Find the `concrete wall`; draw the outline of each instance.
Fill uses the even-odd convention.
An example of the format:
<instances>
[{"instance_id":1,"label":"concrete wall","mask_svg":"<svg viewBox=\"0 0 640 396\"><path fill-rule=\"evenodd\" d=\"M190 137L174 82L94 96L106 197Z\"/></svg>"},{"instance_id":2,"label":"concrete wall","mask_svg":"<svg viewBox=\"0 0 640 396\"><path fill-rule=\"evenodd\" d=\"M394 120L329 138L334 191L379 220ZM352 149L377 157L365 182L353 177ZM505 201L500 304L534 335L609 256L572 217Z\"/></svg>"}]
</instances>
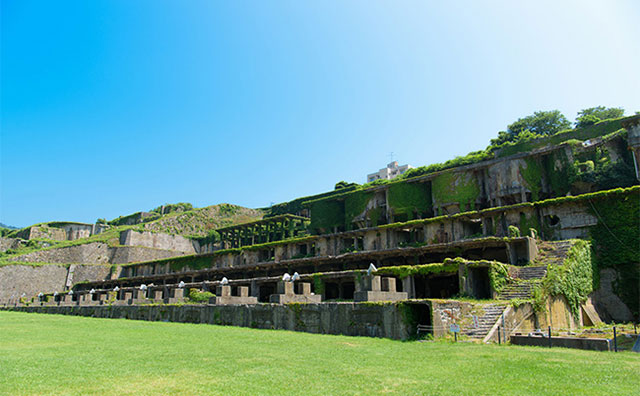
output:
<instances>
[{"instance_id":1,"label":"concrete wall","mask_svg":"<svg viewBox=\"0 0 640 396\"><path fill-rule=\"evenodd\" d=\"M190 240L179 235L172 235L163 233L141 232L130 230L126 230L121 233L120 238L120 244L127 246L138 246L168 250L172 250L182 252L188 254L193 254L197 253L197 243Z\"/></svg>"},{"instance_id":2,"label":"concrete wall","mask_svg":"<svg viewBox=\"0 0 640 396\"><path fill-rule=\"evenodd\" d=\"M55 249L37 251L14 257L8 258L9 261L22 262L45 263L63 263L68 264L72 263L93 264L119 264L160 259L178 256L184 254L182 252L135 246L127 246L109 247L106 243L97 242L72 246Z\"/></svg>"},{"instance_id":3,"label":"concrete wall","mask_svg":"<svg viewBox=\"0 0 640 396\"><path fill-rule=\"evenodd\" d=\"M207 305L146 305L78 306L74 307L56 306L47 307L37 306L8 308L17 311L75 315L106 318L124 318L142 320L199 323L270 329L279 329L328 334L338 334L356 336L382 337L396 339L405 339L409 337L409 332L403 321L398 305L392 304L322 303L324 304L298 304L284 305L268 304L223 306Z\"/></svg>"},{"instance_id":4,"label":"concrete wall","mask_svg":"<svg viewBox=\"0 0 640 396\"><path fill-rule=\"evenodd\" d=\"M34 296L41 292L46 293L50 293L64 290L67 279L70 270L64 265L45 265L39 266L15 265L0 266L0 302L18 298L24 293L29 298ZM79 265L75 267L73 279L75 281L87 280L91 281L104 280L111 271L111 267L98 265L94 266L85 266Z\"/></svg>"},{"instance_id":5,"label":"concrete wall","mask_svg":"<svg viewBox=\"0 0 640 396\"><path fill-rule=\"evenodd\" d=\"M591 295L593 304L600 318L606 321L625 322L629 322L633 320L633 316L630 310L618 296L614 293L613 284L617 281L619 274L613 269L608 269L600 270L600 275L599 288Z\"/></svg>"},{"instance_id":6,"label":"concrete wall","mask_svg":"<svg viewBox=\"0 0 640 396\"><path fill-rule=\"evenodd\" d=\"M553 347L560 347L578 349L602 351L609 351L613 349L609 339L588 338L568 337L551 337L551 342L548 337L516 335L512 335L510 338L511 343L515 345L534 346L549 347L550 345Z\"/></svg>"}]
</instances>

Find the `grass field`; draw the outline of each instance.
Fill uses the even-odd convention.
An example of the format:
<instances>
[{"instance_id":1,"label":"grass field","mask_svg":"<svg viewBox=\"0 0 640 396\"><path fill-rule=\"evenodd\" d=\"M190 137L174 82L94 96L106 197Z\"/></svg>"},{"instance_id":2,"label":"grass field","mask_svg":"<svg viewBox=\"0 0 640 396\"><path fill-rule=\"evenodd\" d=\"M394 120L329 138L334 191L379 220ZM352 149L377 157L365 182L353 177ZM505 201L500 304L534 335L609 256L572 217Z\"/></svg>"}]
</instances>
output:
<instances>
[{"instance_id":1,"label":"grass field","mask_svg":"<svg viewBox=\"0 0 640 396\"><path fill-rule=\"evenodd\" d=\"M64 395L68 394L151 395L163 394L266 395L360 395L383 394L470 395L635 395L640 391L640 356L632 353L591 352L587 351L435 342L403 342L381 339L336 336L203 325L88 318L0 311L0 394L15 395L38 394Z\"/></svg>"}]
</instances>

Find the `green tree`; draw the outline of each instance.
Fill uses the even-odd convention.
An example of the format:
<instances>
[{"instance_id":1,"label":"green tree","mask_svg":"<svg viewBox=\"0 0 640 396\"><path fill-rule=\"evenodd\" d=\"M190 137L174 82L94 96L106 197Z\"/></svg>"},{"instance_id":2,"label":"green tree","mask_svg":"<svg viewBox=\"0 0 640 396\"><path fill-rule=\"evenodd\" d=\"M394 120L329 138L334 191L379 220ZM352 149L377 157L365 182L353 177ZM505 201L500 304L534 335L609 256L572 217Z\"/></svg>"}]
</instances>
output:
<instances>
[{"instance_id":1,"label":"green tree","mask_svg":"<svg viewBox=\"0 0 640 396\"><path fill-rule=\"evenodd\" d=\"M519 119L507 127L507 133L513 136L516 136L527 131L535 135L543 136L547 136L555 134L560 131L571 128L571 124L563 114L558 110L552 110L550 111L540 111L536 112L532 115Z\"/></svg>"},{"instance_id":2,"label":"green tree","mask_svg":"<svg viewBox=\"0 0 640 396\"><path fill-rule=\"evenodd\" d=\"M349 183L345 181L339 181L339 182L335 184L335 190L337 190L350 187L355 186L358 184L356 183Z\"/></svg>"},{"instance_id":3,"label":"green tree","mask_svg":"<svg viewBox=\"0 0 640 396\"><path fill-rule=\"evenodd\" d=\"M594 107L585 109L578 112L576 119L576 127L582 127L594 124L601 120L623 117L624 113L624 109L620 108L607 108L603 106Z\"/></svg>"},{"instance_id":4,"label":"green tree","mask_svg":"<svg viewBox=\"0 0 640 396\"><path fill-rule=\"evenodd\" d=\"M498 146L507 142L514 142L519 140L552 135L557 133L563 130L571 128L571 124L563 114L558 110L552 110L550 111L538 111L531 115L519 119L508 126L506 131L500 131L497 138L491 140L491 146Z\"/></svg>"}]
</instances>

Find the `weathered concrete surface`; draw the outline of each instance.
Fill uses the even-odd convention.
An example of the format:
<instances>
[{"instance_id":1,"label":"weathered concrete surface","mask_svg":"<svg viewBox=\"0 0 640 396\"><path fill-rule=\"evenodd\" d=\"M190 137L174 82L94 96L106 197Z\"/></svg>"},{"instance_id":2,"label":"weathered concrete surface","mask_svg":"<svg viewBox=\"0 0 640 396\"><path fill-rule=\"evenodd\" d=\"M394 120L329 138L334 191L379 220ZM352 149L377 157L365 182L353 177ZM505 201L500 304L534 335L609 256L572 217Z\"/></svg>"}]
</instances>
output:
<instances>
[{"instance_id":1,"label":"weathered concrete surface","mask_svg":"<svg viewBox=\"0 0 640 396\"><path fill-rule=\"evenodd\" d=\"M562 337L551 337L551 347L558 347L602 351L612 351L611 340L607 339L595 338ZM511 344L517 345L549 347L550 342L548 337L517 335L512 335L510 338Z\"/></svg>"},{"instance_id":2,"label":"weathered concrete surface","mask_svg":"<svg viewBox=\"0 0 640 396\"><path fill-rule=\"evenodd\" d=\"M172 235L164 233L140 232L133 230L127 230L120 233L120 244L127 246L137 246L161 249L166 250L172 250L182 252L188 254L193 254L197 253L194 243L190 240L179 235Z\"/></svg>"},{"instance_id":3,"label":"weathered concrete surface","mask_svg":"<svg viewBox=\"0 0 640 396\"><path fill-rule=\"evenodd\" d=\"M24 293L29 299L39 293L51 293L64 290L68 275L69 269L64 265L44 265L40 266L16 265L8 265L0 267L0 302L18 298ZM93 281L106 279L111 271L111 267L107 265L75 265L73 280L75 282L86 280Z\"/></svg>"},{"instance_id":4,"label":"weathered concrete surface","mask_svg":"<svg viewBox=\"0 0 640 396\"><path fill-rule=\"evenodd\" d=\"M183 252L145 247L137 246L125 246L109 247L107 244L99 242L70 246L61 248L37 251L17 256L10 257L6 260L18 262L51 263L57 263L106 264L119 264L150 260L154 260L184 255Z\"/></svg>"},{"instance_id":5,"label":"weathered concrete surface","mask_svg":"<svg viewBox=\"0 0 640 396\"><path fill-rule=\"evenodd\" d=\"M407 339L410 335L409 328L405 325L398 304L323 303L321 304L296 304L284 305L268 304L246 305L146 305L76 306L44 306L10 307L5 309L17 311L56 314L62 314L106 318L122 318L140 320L197 323L271 329L278 329L327 334L338 334L356 336L382 337L396 339Z\"/></svg>"},{"instance_id":6,"label":"weathered concrete surface","mask_svg":"<svg viewBox=\"0 0 640 396\"><path fill-rule=\"evenodd\" d=\"M618 280L618 273L612 268L600 270L600 277L599 288L591 294L593 304L598 314L603 321L628 322L634 319L630 309L624 303L615 293L613 289L613 284Z\"/></svg>"}]
</instances>

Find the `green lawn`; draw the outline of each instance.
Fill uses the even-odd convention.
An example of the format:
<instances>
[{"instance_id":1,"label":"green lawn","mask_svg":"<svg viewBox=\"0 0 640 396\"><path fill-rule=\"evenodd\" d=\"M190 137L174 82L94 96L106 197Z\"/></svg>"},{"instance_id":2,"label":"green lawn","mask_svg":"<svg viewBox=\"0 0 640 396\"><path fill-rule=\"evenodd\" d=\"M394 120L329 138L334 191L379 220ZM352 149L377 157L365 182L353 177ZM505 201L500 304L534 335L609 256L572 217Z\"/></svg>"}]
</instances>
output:
<instances>
[{"instance_id":1,"label":"green lawn","mask_svg":"<svg viewBox=\"0 0 640 396\"><path fill-rule=\"evenodd\" d=\"M640 356L632 353L591 352L556 348L552 349L436 342L403 342L381 339L336 336L203 325L88 318L0 311L0 394L14 395L31 394L63 395L68 394L151 395L180 393L184 395L205 394L233 395L238 394L361 395L382 394L471 395L633 395L640 391Z\"/></svg>"}]
</instances>

